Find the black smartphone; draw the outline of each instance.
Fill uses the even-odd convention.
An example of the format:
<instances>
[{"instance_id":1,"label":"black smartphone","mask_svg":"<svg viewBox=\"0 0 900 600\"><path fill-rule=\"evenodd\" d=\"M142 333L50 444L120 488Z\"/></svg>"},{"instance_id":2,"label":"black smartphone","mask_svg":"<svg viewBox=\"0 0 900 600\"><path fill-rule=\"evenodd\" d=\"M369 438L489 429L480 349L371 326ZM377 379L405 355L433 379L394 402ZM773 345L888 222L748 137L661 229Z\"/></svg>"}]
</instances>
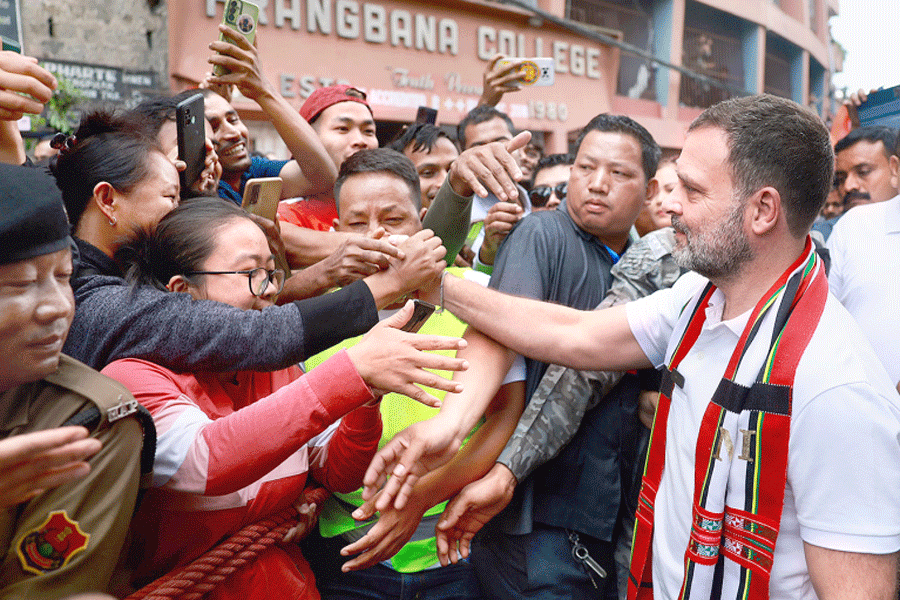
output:
<instances>
[{"instance_id":1,"label":"black smartphone","mask_svg":"<svg viewBox=\"0 0 900 600\"><path fill-rule=\"evenodd\" d=\"M436 306L430 303L418 299L414 299L414 312L409 321L400 328L400 330L412 333L417 333L427 320L436 310Z\"/></svg>"},{"instance_id":2,"label":"black smartphone","mask_svg":"<svg viewBox=\"0 0 900 600\"><path fill-rule=\"evenodd\" d=\"M179 103L176 108L176 117L178 152L178 158L186 163L186 169L180 173L181 185L182 190L187 190L198 180L204 168L206 155L205 142L205 116L204 101L202 93L197 93Z\"/></svg>"},{"instance_id":3,"label":"black smartphone","mask_svg":"<svg viewBox=\"0 0 900 600\"><path fill-rule=\"evenodd\" d=\"M417 112L415 123L425 123L435 125L438 111L432 108L424 106L419 106Z\"/></svg>"}]
</instances>

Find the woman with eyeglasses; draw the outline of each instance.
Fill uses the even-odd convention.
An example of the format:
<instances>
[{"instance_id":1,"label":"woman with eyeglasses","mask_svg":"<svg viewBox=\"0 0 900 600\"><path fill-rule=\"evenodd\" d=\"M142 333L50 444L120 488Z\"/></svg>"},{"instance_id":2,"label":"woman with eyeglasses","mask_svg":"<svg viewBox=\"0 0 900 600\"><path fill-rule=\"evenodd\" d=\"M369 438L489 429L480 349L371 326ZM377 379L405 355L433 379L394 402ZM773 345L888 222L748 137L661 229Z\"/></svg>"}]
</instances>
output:
<instances>
[{"instance_id":1,"label":"woman with eyeglasses","mask_svg":"<svg viewBox=\"0 0 900 600\"><path fill-rule=\"evenodd\" d=\"M325 371L304 375L296 365L276 372L239 371L179 373L140 359L122 359L109 364L102 372L122 382L152 414L159 434L152 487L144 498L131 528L142 555L134 581L143 584L191 561L243 527L291 506L301 496L308 473L330 490L347 492L358 488L381 435L380 411L369 387L352 366L370 351L364 347L360 355L352 348L323 364ZM212 300L245 310L262 310L271 306L285 279L276 267L263 230L237 207L216 197L190 200L165 216L153 232L118 253L127 264L126 277L133 283L187 294L195 301ZM295 543L273 546L233 575L207 597L217 599L318 598L311 571ZM360 345L380 344L368 335Z\"/></svg>"}]
</instances>

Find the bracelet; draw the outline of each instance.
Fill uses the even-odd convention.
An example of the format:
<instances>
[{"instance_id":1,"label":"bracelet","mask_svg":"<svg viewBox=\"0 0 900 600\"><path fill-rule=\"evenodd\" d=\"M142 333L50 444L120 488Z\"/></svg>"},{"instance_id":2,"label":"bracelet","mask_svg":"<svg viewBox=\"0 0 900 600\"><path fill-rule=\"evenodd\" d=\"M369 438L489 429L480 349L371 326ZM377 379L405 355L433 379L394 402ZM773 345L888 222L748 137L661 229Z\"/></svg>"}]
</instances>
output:
<instances>
[{"instance_id":1,"label":"bracelet","mask_svg":"<svg viewBox=\"0 0 900 600\"><path fill-rule=\"evenodd\" d=\"M445 303L444 288L444 279L447 275L447 271L445 270L441 274L440 289L440 301L439 306L434 312L434 314L438 314L442 313L445 309L444 305Z\"/></svg>"}]
</instances>

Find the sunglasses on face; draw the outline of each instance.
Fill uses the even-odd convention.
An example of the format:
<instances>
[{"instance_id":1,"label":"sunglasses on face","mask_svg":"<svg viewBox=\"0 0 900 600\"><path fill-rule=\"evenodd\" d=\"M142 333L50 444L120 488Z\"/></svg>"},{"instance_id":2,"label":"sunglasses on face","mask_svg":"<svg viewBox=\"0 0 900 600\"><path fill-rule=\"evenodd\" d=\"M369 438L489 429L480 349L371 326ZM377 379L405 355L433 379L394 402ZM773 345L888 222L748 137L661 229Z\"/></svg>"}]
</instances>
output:
<instances>
[{"instance_id":1,"label":"sunglasses on face","mask_svg":"<svg viewBox=\"0 0 900 600\"><path fill-rule=\"evenodd\" d=\"M533 206L542 207L546 205L551 195L554 194L561 201L565 199L567 190L567 182L563 182L553 187L545 185L536 186L528 193Z\"/></svg>"}]
</instances>

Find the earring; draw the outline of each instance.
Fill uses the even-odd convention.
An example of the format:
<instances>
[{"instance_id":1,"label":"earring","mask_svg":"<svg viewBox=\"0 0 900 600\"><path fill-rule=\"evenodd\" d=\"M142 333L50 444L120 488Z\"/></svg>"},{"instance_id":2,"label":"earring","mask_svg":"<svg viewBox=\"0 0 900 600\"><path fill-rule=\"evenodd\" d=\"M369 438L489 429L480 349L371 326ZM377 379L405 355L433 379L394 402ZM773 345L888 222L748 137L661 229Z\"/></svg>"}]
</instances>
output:
<instances>
[{"instance_id":1,"label":"earring","mask_svg":"<svg viewBox=\"0 0 900 600\"><path fill-rule=\"evenodd\" d=\"M114 217L110 217L109 220L109 225L111 226L115 226L117 223L117 219Z\"/></svg>"}]
</instances>

